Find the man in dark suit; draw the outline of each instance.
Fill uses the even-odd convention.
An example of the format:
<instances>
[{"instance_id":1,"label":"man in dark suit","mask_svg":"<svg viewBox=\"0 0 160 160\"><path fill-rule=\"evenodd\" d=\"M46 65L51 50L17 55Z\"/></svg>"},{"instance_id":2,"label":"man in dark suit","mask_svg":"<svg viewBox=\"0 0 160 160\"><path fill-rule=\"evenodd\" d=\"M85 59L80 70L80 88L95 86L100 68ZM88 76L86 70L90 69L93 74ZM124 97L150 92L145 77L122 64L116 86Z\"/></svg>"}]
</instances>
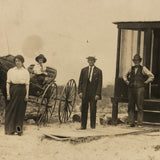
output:
<instances>
[{"instance_id":1,"label":"man in dark suit","mask_svg":"<svg viewBox=\"0 0 160 160\"><path fill-rule=\"evenodd\" d=\"M78 92L79 96L82 100L81 113L81 129L86 129L87 124L88 112L88 106L90 103L90 125L93 130L96 126L96 112L97 108L96 103L97 105L97 100L99 100L101 99L102 81L102 71L94 65L97 58L90 56L88 57L87 57L89 65L89 66L82 69L81 72L79 80Z\"/></svg>"}]
</instances>

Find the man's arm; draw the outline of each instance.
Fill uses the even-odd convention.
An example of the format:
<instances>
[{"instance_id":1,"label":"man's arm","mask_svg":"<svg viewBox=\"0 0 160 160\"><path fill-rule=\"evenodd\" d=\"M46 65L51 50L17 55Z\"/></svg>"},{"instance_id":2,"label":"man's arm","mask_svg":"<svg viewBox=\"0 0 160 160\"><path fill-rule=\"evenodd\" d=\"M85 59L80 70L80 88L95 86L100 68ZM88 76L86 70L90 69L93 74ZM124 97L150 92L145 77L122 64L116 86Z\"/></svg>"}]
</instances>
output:
<instances>
[{"instance_id":1,"label":"man's arm","mask_svg":"<svg viewBox=\"0 0 160 160\"><path fill-rule=\"evenodd\" d=\"M36 64L33 68L33 73L35 74L39 74L39 66L37 65Z\"/></svg>"},{"instance_id":2,"label":"man's arm","mask_svg":"<svg viewBox=\"0 0 160 160\"><path fill-rule=\"evenodd\" d=\"M78 90L78 94L82 93L82 89L83 79L83 70L81 70L79 81Z\"/></svg>"},{"instance_id":3,"label":"man's arm","mask_svg":"<svg viewBox=\"0 0 160 160\"><path fill-rule=\"evenodd\" d=\"M102 72L103 71L99 70L98 83L96 94L98 97L99 95L99 99L101 97L102 83Z\"/></svg>"},{"instance_id":4,"label":"man's arm","mask_svg":"<svg viewBox=\"0 0 160 160\"><path fill-rule=\"evenodd\" d=\"M144 65L143 67L143 71L142 69L143 74L148 76L148 79L143 83L147 84L153 81L154 79L154 75L150 72L152 71L149 71Z\"/></svg>"},{"instance_id":5,"label":"man's arm","mask_svg":"<svg viewBox=\"0 0 160 160\"><path fill-rule=\"evenodd\" d=\"M28 70L26 73L26 92L25 101L28 101L29 93L29 88L30 76Z\"/></svg>"},{"instance_id":6,"label":"man's arm","mask_svg":"<svg viewBox=\"0 0 160 160\"><path fill-rule=\"evenodd\" d=\"M10 83L11 81L10 70L7 72L7 77L6 88L7 96L7 100L10 100Z\"/></svg>"},{"instance_id":7,"label":"man's arm","mask_svg":"<svg viewBox=\"0 0 160 160\"><path fill-rule=\"evenodd\" d=\"M6 85L7 96L7 100L10 100L10 83L7 82Z\"/></svg>"},{"instance_id":8,"label":"man's arm","mask_svg":"<svg viewBox=\"0 0 160 160\"><path fill-rule=\"evenodd\" d=\"M125 72L124 76L123 74L123 79L128 86L129 84L128 75L129 75L131 71L131 67L126 74Z\"/></svg>"}]
</instances>

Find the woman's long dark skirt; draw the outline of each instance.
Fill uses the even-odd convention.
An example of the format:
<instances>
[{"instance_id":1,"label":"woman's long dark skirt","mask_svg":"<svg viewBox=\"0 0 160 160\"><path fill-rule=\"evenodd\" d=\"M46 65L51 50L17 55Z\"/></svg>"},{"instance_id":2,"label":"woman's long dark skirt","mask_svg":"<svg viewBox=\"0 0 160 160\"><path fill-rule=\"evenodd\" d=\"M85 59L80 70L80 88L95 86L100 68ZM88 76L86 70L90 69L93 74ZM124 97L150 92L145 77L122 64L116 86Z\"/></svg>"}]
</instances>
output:
<instances>
[{"instance_id":1,"label":"woman's long dark skirt","mask_svg":"<svg viewBox=\"0 0 160 160\"><path fill-rule=\"evenodd\" d=\"M23 132L22 131L23 124L26 108L26 104L25 100L26 92L26 85L24 84L11 84L10 87L10 100L6 107L5 112L5 134L11 134L15 132ZM17 130L18 128L18 131Z\"/></svg>"}]
</instances>

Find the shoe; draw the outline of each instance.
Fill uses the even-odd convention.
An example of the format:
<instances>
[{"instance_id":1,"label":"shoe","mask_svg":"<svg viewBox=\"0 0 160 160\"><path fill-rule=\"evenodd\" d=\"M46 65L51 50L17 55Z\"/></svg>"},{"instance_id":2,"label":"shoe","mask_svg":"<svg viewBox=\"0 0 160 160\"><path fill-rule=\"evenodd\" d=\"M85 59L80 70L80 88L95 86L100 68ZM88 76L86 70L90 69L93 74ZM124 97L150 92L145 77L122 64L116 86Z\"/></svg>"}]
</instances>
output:
<instances>
[{"instance_id":1,"label":"shoe","mask_svg":"<svg viewBox=\"0 0 160 160\"><path fill-rule=\"evenodd\" d=\"M24 133L20 132L16 134L19 136L22 136L23 134Z\"/></svg>"},{"instance_id":2,"label":"shoe","mask_svg":"<svg viewBox=\"0 0 160 160\"><path fill-rule=\"evenodd\" d=\"M135 124L130 124L130 127L135 127Z\"/></svg>"},{"instance_id":3,"label":"shoe","mask_svg":"<svg viewBox=\"0 0 160 160\"><path fill-rule=\"evenodd\" d=\"M17 135L21 136L23 133L21 126L16 126L16 129Z\"/></svg>"},{"instance_id":4,"label":"shoe","mask_svg":"<svg viewBox=\"0 0 160 160\"><path fill-rule=\"evenodd\" d=\"M138 128L142 128L143 126L140 124L137 125Z\"/></svg>"}]
</instances>

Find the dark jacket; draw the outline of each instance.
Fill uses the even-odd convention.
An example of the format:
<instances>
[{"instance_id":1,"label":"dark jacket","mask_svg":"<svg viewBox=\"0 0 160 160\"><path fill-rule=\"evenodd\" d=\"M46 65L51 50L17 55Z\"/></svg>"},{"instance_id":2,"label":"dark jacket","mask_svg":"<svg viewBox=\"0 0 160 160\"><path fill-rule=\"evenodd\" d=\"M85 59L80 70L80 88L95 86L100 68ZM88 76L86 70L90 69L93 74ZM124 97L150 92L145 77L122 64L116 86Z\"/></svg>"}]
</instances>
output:
<instances>
[{"instance_id":1,"label":"dark jacket","mask_svg":"<svg viewBox=\"0 0 160 160\"><path fill-rule=\"evenodd\" d=\"M92 95L94 96L98 95L100 98L101 99L102 82L102 71L98 68L95 65L93 72L91 84L90 84L92 88L91 87L92 91ZM86 94L87 90L86 92L88 81L88 76L89 66L84 68L81 71L79 81L78 89L78 93L82 93L84 98L86 96Z\"/></svg>"}]
</instances>

